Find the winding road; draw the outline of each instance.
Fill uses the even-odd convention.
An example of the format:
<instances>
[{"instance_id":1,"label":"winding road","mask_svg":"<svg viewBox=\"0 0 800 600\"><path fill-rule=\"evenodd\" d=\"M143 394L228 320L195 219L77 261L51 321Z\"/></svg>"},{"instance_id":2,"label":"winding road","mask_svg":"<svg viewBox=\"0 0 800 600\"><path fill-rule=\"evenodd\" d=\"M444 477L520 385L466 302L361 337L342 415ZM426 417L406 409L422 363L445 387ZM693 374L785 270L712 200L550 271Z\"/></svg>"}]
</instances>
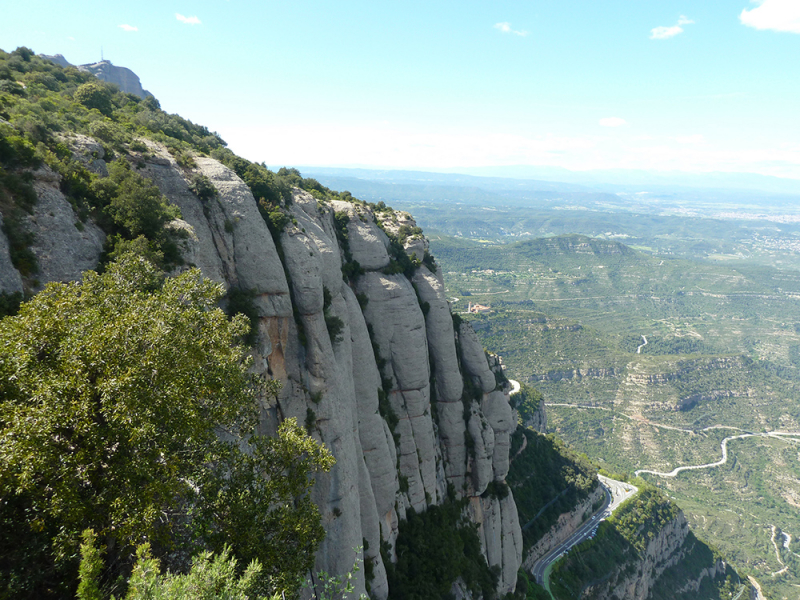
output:
<instances>
[{"instance_id":1,"label":"winding road","mask_svg":"<svg viewBox=\"0 0 800 600\"><path fill-rule=\"evenodd\" d=\"M589 538L593 529L598 526L600 522L613 513L620 504L637 493L639 488L630 484L598 475L599 480L605 492L605 501L598 511L580 525L569 537L536 561L531 568L531 572L537 583L546 587L546 575L548 567L559 559L573 547Z\"/></svg>"},{"instance_id":2,"label":"winding road","mask_svg":"<svg viewBox=\"0 0 800 600\"><path fill-rule=\"evenodd\" d=\"M616 507L625 499L639 491L633 486L598 475L606 491L606 502L591 521L583 523L566 541L537 561L533 566L532 573L538 583L548 589L549 566L555 562L576 544L584 540L594 525L613 512ZM690 430L656 423L644 418L620 413L616 413L629 419L638 421L651 426L695 434L718 429L726 429L745 432L724 438L721 443L722 458L718 461L699 465L690 465L678 467L669 472L641 469L634 471L637 477L645 473L660 477L673 478L683 471L720 467L728 461L728 441L756 437L764 437L785 440L790 437L794 442L800 442L800 432L776 431L756 433L737 427L718 424L695 430ZM613 410L606 407L568 404L564 403L547 403L546 406L560 406L581 409ZM609 502L609 493L614 494L613 484L628 486L621 491L627 497L621 497L617 503ZM752 576L747 576L756 591L756 599L766 600L758 583ZM742 583L732 600L740 600L744 592L750 588ZM776 554L779 562L784 568L772 574L773 577L784 572L788 569L780 558L780 553L776 545ZM773 525L773 533L771 541L775 545L775 529ZM595 518L602 512L604 517Z\"/></svg>"},{"instance_id":3,"label":"winding road","mask_svg":"<svg viewBox=\"0 0 800 600\"><path fill-rule=\"evenodd\" d=\"M718 461L699 465L684 466L678 467L669 472L663 472L645 469L636 470L634 474L638 477L643 473L651 474L660 477L673 478L683 471L704 469L718 467L724 465L728 459L727 445L730 440L742 439L752 437L768 437L782 439L787 436L792 437L800 436L800 432L767 432L763 433L748 433L727 437L721 441L722 458ZM714 426L705 429L721 428L724 426Z\"/></svg>"},{"instance_id":4,"label":"winding road","mask_svg":"<svg viewBox=\"0 0 800 600\"><path fill-rule=\"evenodd\" d=\"M629 415L618 411L617 415L659 428L693 434L718 429L727 429L745 432L741 434L727 437L720 443L722 458L715 462L696 465L690 465L677 467L669 472L664 472L646 469L639 469L633 473L637 477L644 473L666 478L673 478L683 471L713 468L726 464L728 457L727 443L732 440L754 437L769 437L775 439L779 439L800 437L800 432L793 432L775 431L759 433L754 433L737 427L718 424L697 430L684 429L651 421L643 417ZM546 403L546 406L555 406L582 409L602 410L616 412L609 408L601 406L592 406L561 403Z\"/></svg>"}]
</instances>

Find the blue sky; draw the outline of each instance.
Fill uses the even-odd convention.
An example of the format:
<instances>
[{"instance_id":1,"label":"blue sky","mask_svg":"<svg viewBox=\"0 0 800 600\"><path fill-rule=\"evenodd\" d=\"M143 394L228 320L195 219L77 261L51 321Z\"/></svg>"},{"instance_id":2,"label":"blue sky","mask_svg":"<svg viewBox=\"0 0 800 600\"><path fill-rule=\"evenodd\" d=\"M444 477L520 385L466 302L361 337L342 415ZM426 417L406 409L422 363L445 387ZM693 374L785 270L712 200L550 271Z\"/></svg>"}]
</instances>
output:
<instances>
[{"instance_id":1,"label":"blue sky","mask_svg":"<svg viewBox=\"0 0 800 600\"><path fill-rule=\"evenodd\" d=\"M647 1L643 0L482 1L220 0L207 1L59 2L0 0L0 47L8 51L24 44L39 53L62 53L74 65L100 59L100 49L115 64L132 68L167 109L219 132L235 152L268 165L361 166L434 169L508 165L548 165L580 170L599 168L754 172L800 179L800 0Z\"/></svg>"}]
</instances>

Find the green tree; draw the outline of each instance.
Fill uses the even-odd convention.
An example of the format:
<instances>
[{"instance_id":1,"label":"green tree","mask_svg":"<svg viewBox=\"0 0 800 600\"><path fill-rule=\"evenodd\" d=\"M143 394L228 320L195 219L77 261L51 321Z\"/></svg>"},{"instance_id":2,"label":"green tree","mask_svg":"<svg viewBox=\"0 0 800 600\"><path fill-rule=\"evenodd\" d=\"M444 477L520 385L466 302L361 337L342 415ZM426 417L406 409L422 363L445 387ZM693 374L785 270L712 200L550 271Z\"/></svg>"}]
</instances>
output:
<instances>
[{"instance_id":1,"label":"green tree","mask_svg":"<svg viewBox=\"0 0 800 600\"><path fill-rule=\"evenodd\" d=\"M90 109L96 109L106 116L110 116L113 110L112 100L112 93L107 86L97 81L90 81L78 87L74 95L74 100Z\"/></svg>"},{"instance_id":2,"label":"green tree","mask_svg":"<svg viewBox=\"0 0 800 600\"><path fill-rule=\"evenodd\" d=\"M135 546L148 540L166 560L178 542L191 555L197 549L219 550L229 542L235 555L249 561L257 557L264 566L263 588L280 585L290 590L313 562L313 553L323 536L319 514L307 495L314 470L330 468L333 460L329 452L311 440L293 420L284 421L276 438L252 436L259 421L254 393L275 393L275 382L255 382L249 374L245 348L235 342L249 330L245 316L229 318L217 307L224 290L193 270L168 279L142 257L126 256L101 275L89 271L80 283L52 284L20 308L18 315L0 320L0 530L0 597L42 597L75 594L80 533L90 527L105 544L108 581L129 571Z\"/></svg>"},{"instance_id":3,"label":"green tree","mask_svg":"<svg viewBox=\"0 0 800 600\"><path fill-rule=\"evenodd\" d=\"M144 544L137 549L137 561L130 580L126 600L183 600L187 599L230 600L245 600L258 598L258 577L261 571L261 566L257 561L251 562L240 577L237 561L226 546L217 556L205 551L193 559L192 569L187 574L161 573L160 562L151 555L149 544ZM279 600L277 593L271 600Z\"/></svg>"},{"instance_id":4,"label":"green tree","mask_svg":"<svg viewBox=\"0 0 800 600\"><path fill-rule=\"evenodd\" d=\"M106 209L116 224L120 227L132 238L142 234L149 239L156 239L162 235L165 223L180 217L180 212L176 206L170 204L153 182L134 172L126 160L113 161L109 167L109 176L116 188L108 191L112 192Z\"/></svg>"},{"instance_id":5,"label":"green tree","mask_svg":"<svg viewBox=\"0 0 800 600\"><path fill-rule=\"evenodd\" d=\"M512 398L512 402L518 411L523 423L526 424L531 421L544 400L542 393L537 389L522 383L520 383L520 389Z\"/></svg>"}]
</instances>

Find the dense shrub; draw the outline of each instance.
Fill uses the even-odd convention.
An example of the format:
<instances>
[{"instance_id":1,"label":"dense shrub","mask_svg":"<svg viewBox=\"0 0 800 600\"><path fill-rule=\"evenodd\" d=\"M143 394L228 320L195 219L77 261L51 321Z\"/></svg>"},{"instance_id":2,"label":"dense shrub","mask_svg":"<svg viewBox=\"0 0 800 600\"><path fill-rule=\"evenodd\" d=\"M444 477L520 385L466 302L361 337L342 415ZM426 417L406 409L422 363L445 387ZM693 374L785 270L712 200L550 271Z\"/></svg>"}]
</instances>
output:
<instances>
[{"instance_id":1,"label":"dense shrub","mask_svg":"<svg viewBox=\"0 0 800 600\"><path fill-rule=\"evenodd\" d=\"M512 436L511 461L507 481L514 494L522 527L524 548L529 548L554 524L560 514L570 510L578 503L589 496L598 484L595 470L585 457L577 455L553 435L544 435L519 427ZM522 447L522 437L526 437L524 450L518 452Z\"/></svg>"},{"instance_id":2,"label":"dense shrub","mask_svg":"<svg viewBox=\"0 0 800 600\"><path fill-rule=\"evenodd\" d=\"M391 599L414 600L432 600L448 598L452 584L458 577L462 578L467 586L475 595L482 594L484 599L494 598L497 576L488 566L483 556L475 525L471 524L464 514L466 500L456 501L451 493L450 497L439 506L433 505L421 514L409 509L406 520L400 522L399 533L395 546L398 561L392 565L383 547L384 562L386 566Z\"/></svg>"},{"instance_id":3,"label":"dense shrub","mask_svg":"<svg viewBox=\"0 0 800 600\"><path fill-rule=\"evenodd\" d=\"M200 174L196 174L192 176L190 183L189 188L202 202L207 202L217 196L218 192L215 186L207 176Z\"/></svg>"},{"instance_id":4,"label":"dense shrub","mask_svg":"<svg viewBox=\"0 0 800 600\"><path fill-rule=\"evenodd\" d=\"M232 317L238 314L244 315L248 320L249 324L249 328L243 339L244 343L249 346L253 346L256 342L258 331L259 312L255 304L256 290L252 289L246 290L235 287L231 287L228 291L225 298L226 310L227 314Z\"/></svg>"},{"instance_id":5,"label":"dense shrub","mask_svg":"<svg viewBox=\"0 0 800 600\"><path fill-rule=\"evenodd\" d=\"M75 101L90 109L96 109L106 116L110 116L113 110L112 99L112 92L106 85L98 81L90 81L80 86L76 91L74 95Z\"/></svg>"},{"instance_id":6,"label":"dense shrub","mask_svg":"<svg viewBox=\"0 0 800 600\"><path fill-rule=\"evenodd\" d=\"M129 573L135 546L148 539L170 569L181 568L180 551L190 555L202 549L222 550L227 544L243 563L257 558L264 567L262 586L293 591L298 580L312 565L315 548L324 535L316 508L308 496L312 471L332 465L331 455L305 435L293 420L284 421L277 437L251 436L259 421L245 348L235 342L247 329L244 318L229 319L218 308L222 287L202 278L196 269L168 279L144 259L128 256L101 275L89 271L79 283L50 285L10 317L0 320L0 570L0 597L74 597L78 573L77 554L82 532L91 527L107 548L102 583L113 587ZM259 394L276 394L276 383L260 382Z\"/></svg>"}]
</instances>

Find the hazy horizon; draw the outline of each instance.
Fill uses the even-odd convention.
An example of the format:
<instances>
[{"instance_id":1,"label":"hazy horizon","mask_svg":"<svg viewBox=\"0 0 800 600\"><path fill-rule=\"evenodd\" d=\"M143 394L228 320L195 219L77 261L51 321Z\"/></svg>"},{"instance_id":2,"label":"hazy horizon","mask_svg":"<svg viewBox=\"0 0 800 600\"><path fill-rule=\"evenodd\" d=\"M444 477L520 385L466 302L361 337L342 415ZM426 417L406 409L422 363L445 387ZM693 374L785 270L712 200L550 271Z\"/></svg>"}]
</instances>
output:
<instances>
[{"instance_id":1,"label":"hazy horizon","mask_svg":"<svg viewBox=\"0 0 800 600\"><path fill-rule=\"evenodd\" d=\"M796 110L800 73L797 61L786 60L800 51L800 5L786 0L726 0L692 7L672 0L656 3L605 2L545 3L406 3L397 7L352 0L331 4L316 0L287 3L246 1L196 2L190 6L145 0L134 5L110 5L93 0L80 0L62 8L40 0L6 6L0 28L0 46L7 52L22 44L41 54L62 54L75 65L105 59L132 69L168 112L175 112L220 133L237 154L272 165L362 165L370 168L458 170L528 165L580 172L610 169L697 173L752 173L800 180L800 113Z\"/></svg>"}]
</instances>

